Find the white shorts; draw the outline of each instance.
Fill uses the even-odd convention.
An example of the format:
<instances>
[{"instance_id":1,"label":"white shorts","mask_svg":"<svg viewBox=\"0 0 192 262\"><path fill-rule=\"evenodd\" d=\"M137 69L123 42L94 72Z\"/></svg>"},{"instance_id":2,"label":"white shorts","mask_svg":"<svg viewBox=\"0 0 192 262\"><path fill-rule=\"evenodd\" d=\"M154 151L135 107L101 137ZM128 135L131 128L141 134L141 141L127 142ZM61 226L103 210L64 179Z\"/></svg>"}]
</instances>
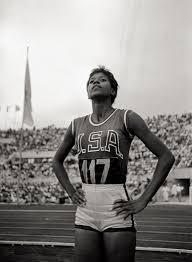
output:
<instances>
[{"instance_id":1,"label":"white shorts","mask_svg":"<svg viewBox=\"0 0 192 262\"><path fill-rule=\"evenodd\" d=\"M129 229L131 228L135 230L135 224L133 218L133 216L129 216L125 221L123 215L116 215L116 211L112 211L113 204L115 200L120 199L128 200L128 195L126 189L123 184L83 184L82 187L85 193L85 197L87 201L85 206L82 207L78 206L76 211L75 224L76 227L84 228L88 228L99 231L103 231L107 229Z\"/></svg>"}]
</instances>

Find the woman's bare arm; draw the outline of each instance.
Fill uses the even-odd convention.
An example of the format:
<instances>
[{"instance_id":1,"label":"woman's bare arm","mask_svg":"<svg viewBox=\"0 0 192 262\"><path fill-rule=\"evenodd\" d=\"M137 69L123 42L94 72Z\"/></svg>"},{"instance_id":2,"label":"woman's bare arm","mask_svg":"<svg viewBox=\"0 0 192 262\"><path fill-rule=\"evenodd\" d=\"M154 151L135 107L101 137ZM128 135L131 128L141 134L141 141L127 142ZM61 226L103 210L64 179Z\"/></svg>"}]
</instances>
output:
<instances>
[{"instance_id":1,"label":"woman's bare arm","mask_svg":"<svg viewBox=\"0 0 192 262\"><path fill-rule=\"evenodd\" d=\"M155 135L151 132L147 126L144 121L139 115L134 112L131 112L129 116L129 123L130 129L146 146L158 159L158 161L151 182L147 188L146 189L142 196L142 198L144 198L146 202L149 202L162 184L166 178L170 170L174 163L175 159L173 155L164 143Z\"/></svg>"},{"instance_id":2,"label":"woman's bare arm","mask_svg":"<svg viewBox=\"0 0 192 262\"><path fill-rule=\"evenodd\" d=\"M127 115L128 124L130 132L138 137L146 146L153 154L157 156L158 160L153 176L151 181L141 196L136 200L130 201L130 205L126 205L126 209L125 212L127 216L131 214L137 213L145 207L155 194L163 183L167 176L170 170L173 165L175 159L173 155L170 151L165 144L163 144L161 140L151 132L147 126L144 121L139 115L132 111ZM121 206L120 202L116 201L116 203L114 207L118 213L122 213L122 207L125 205Z\"/></svg>"},{"instance_id":3,"label":"woman's bare arm","mask_svg":"<svg viewBox=\"0 0 192 262\"><path fill-rule=\"evenodd\" d=\"M70 197L74 203L82 205L85 201L84 195L82 190L76 190L73 186L70 181L66 170L63 165L65 159L73 146L75 142L74 137L72 133L72 123L67 130L63 141L56 153L53 160L53 169L59 181Z\"/></svg>"}]
</instances>

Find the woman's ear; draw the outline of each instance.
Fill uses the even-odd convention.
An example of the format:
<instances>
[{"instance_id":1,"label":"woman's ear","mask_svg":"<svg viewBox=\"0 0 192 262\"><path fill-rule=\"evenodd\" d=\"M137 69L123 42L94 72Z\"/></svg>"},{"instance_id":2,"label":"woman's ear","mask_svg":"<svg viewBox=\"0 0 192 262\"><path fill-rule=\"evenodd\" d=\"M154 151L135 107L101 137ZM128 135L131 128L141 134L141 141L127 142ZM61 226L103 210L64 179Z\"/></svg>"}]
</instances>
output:
<instances>
[{"instance_id":1,"label":"woman's ear","mask_svg":"<svg viewBox=\"0 0 192 262\"><path fill-rule=\"evenodd\" d=\"M116 92L112 87L111 89L111 94L112 96L116 96Z\"/></svg>"}]
</instances>

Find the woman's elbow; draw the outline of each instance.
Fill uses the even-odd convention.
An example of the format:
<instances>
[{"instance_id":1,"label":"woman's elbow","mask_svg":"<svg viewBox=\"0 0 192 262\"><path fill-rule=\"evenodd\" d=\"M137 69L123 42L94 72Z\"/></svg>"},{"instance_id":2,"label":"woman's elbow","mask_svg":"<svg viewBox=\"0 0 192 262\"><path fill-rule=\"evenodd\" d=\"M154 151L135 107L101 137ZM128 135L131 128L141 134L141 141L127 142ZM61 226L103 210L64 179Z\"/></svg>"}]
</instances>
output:
<instances>
[{"instance_id":1,"label":"woman's elbow","mask_svg":"<svg viewBox=\"0 0 192 262\"><path fill-rule=\"evenodd\" d=\"M54 157L52 162L52 166L54 173L56 171L58 166L60 163L60 161L56 158Z\"/></svg>"},{"instance_id":2,"label":"woman's elbow","mask_svg":"<svg viewBox=\"0 0 192 262\"><path fill-rule=\"evenodd\" d=\"M167 150L165 153L165 157L169 165L172 167L175 161L175 157L174 156L170 150Z\"/></svg>"}]
</instances>

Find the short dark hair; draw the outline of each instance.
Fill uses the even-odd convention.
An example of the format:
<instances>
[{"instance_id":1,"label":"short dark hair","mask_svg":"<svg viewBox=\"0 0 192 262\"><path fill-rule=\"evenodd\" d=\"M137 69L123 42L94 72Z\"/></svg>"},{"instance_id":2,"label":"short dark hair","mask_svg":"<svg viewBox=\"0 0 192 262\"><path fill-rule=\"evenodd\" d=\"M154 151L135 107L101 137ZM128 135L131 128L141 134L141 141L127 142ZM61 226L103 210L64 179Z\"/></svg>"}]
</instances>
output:
<instances>
[{"instance_id":1,"label":"short dark hair","mask_svg":"<svg viewBox=\"0 0 192 262\"><path fill-rule=\"evenodd\" d=\"M112 88L115 92L115 95L111 95L111 100L112 104L113 104L115 100L117 95L118 85L118 84L115 78L114 79L114 75L110 72L110 70L105 67L106 66L100 65L96 68L92 69L91 74L90 72L89 78L87 82L87 86L88 88L90 78L95 74L98 73L102 73L106 75L109 80L110 83Z\"/></svg>"}]
</instances>

